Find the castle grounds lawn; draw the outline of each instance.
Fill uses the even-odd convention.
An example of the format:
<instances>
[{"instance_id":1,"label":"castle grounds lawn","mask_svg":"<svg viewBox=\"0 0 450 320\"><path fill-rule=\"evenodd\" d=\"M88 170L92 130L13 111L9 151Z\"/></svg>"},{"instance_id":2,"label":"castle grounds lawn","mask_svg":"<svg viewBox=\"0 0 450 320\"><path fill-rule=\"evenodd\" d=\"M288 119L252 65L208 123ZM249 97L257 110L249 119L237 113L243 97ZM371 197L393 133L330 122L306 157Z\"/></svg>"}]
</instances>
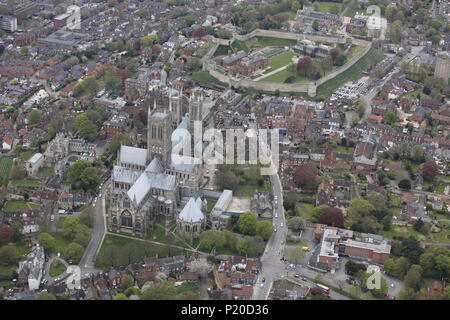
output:
<instances>
[{"instance_id":1,"label":"castle grounds lawn","mask_svg":"<svg viewBox=\"0 0 450 320\"><path fill-rule=\"evenodd\" d=\"M40 208L40 205L31 202L27 202L20 200L11 200L6 202L3 208L4 211L13 212L21 212Z\"/></svg>"},{"instance_id":2,"label":"castle grounds lawn","mask_svg":"<svg viewBox=\"0 0 450 320\"><path fill-rule=\"evenodd\" d=\"M229 50L230 50L230 47L228 46L223 45L219 45L213 56L215 57L218 56L223 55L227 55Z\"/></svg>"},{"instance_id":3,"label":"castle grounds lawn","mask_svg":"<svg viewBox=\"0 0 450 320\"><path fill-rule=\"evenodd\" d=\"M4 180L5 178L8 179L10 174L10 172L13 162L13 157L11 156L3 156L5 157L0 157L0 179Z\"/></svg>"},{"instance_id":4,"label":"castle grounds lawn","mask_svg":"<svg viewBox=\"0 0 450 320\"><path fill-rule=\"evenodd\" d=\"M264 82L285 83L286 79L291 76L293 76L293 74L289 71L289 67L281 71L271 75L263 79L262 79L258 81ZM307 83L311 80L303 76L300 76L294 75L295 79L292 83L300 84L303 83Z\"/></svg>"},{"instance_id":5,"label":"castle grounds lawn","mask_svg":"<svg viewBox=\"0 0 450 320\"><path fill-rule=\"evenodd\" d=\"M450 229L442 229L440 232L436 233L432 233L431 232L430 237L432 241L443 242L450 242Z\"/></svg>"},{"instance_id":6,"label":"castle grounds lawn","mask_svg":"<svg viewBox=\"0 0 450 320\"><path fill-rule=\"evenodd\" d=\"M12 184L15 186L26 187L39 187L40 183L40 181L38 180L31 180L26 179L22 180L12 180Z\"/></svg>"},{"instance_id":7,"label":"castle grounds lawn","mask_svg":"<svg viewBox=\"0 0 450 320\"><path fill-rule=\"evenodd\" d=\"M346 82L351 81L356 81L360 79L363 75L363 71L367 70L370 67L383 60L385 56L379 49L371 48L366 54L348 69L337 76L329 80L321 85L317 88L317 94L315 100L322 99L331 95L335 90Z\"/></svg>"},{"instance_id":8,"label":"castle grounds lawn","mask_svg":"<svg viewBox=\"0 0 450 320\"><path fill-rule=\"evenodd\" d=\"M44 167L41 169L41 173L45 175L50 176L54 175L54 169L50 167Z\"/></svg>"},{"instance_id":9,"label":"castle grounds lawn","mask_svg":"<svg viewBox=\"0 0 450 320\"><path fill-rule=\"evenodd\" d=\"M197 82L204 85L222 86L226 86L226 85L211 75L206 71L197 71L192 74L192 79Z\"/></svg>"},{"instance_id":10,"label":"castle grounds lawn","mask_svg":"<svg viewBox=\"0 0 450 320\"><path fill-rule=\"evenodd\" d=\"M57 260L55 260L51 265L49 271L49 275L52 277L56 277L62 274L66 271L67 268L65 266L61 261Z\"/></svg>"},{"instance_id":11,"label":"castle grounds lawn","mask_svg":"<svg viewBox=\"0 0 450 320\"><path fill-rule=\"evenodd\" d=\"M291 63L292 61L292 57L296 56L295 55L294 53L289 52L282 54L281 54L270 59L269 58L268 64L271 68L264 73L270 72L277 69L287 65Z\"/></svg>"}]
</instances>

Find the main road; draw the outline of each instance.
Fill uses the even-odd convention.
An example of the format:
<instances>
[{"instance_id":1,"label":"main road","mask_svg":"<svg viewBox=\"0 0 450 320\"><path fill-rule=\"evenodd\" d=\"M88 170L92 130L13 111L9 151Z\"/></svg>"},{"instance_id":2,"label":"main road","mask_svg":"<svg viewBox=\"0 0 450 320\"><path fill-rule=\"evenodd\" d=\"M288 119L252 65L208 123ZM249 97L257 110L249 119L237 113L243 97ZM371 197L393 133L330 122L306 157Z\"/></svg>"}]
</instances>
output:
<instances>
[{"instance_id":1,"label":"main road","mask_svg":"<svg viewBox=\"0 0 450 320\"><path fill-rule=\"evenodd\" d=\"M274 212L273 219L276 230L268 242L265 250L261 258L262 267L261 272L254 287L253 296L253 300L266 300L269 294L273 282L281 277L285 272L285 266L281 261L284 251L284 246L287 233L287 229L284 212L283 201L283 195L281 183L278 175L272 175L270 178L272 186L273 195L277 197Z\"/></svg>"},{"instance_id":2,"label":"main road","mask_svg":"<svg viewBox=\"0 0 450 320\"><path fill-rule=\"evenodd\" d=\"M79 266L81 270L82 274L89 273L94 273L98 271L94 266L95 260L106 232L106 224L105 201L105 195L108 188L109 179L103 183L103 186L100 190L98 195L97 200L93 205L94 211L94 219L92 236L85 251L83 256L80 261Z\"/></svg>"}]
</instances>

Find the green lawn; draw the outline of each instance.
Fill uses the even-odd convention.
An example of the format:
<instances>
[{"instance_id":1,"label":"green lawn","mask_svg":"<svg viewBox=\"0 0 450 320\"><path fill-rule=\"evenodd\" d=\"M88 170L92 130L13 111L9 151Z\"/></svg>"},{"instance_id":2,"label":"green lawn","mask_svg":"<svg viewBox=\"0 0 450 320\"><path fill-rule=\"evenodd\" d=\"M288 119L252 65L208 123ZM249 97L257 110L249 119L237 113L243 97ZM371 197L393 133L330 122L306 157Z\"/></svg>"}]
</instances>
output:
<instances>
[{"instance_id":1,"label":"green lawn","mask_svg":"<svg viewBox=\"0 0 450 320\"><path fill-rule=\"evenodd\" d=\"M289 20L292 20L296 18L296 12L292 11L286 11L282 12L276 15L278 15L287 16Z\"/></svg>"},{"instance_id":2,"label":"green lawn","mask_svg":"<svg viewBox=\"0 0 450 320\"><path fill-rule=\"evenodd\" d=\"M306 220L310 221L312 216L311 213L315 206L313 204L309 203L301 202L301 204L307 209L305 210L301 207L298 204L296 207L296 211L297 215L298 215Z\"/></svg>"},{"instance_id":3,"label":"green lawn","mask_svg":"<svg viewBox=\"0 0 450 320\"><path fill-rule=\"evenodd\" d=\"M227 85L223 83L211 75L206 71L197 71L192 74L192 79L197 82L204 85L221 86L225 86Z\"/></svg>"},{"instance_id":4,"label":"green lawn","mask_svg":"<svg viewBox=\"0 0 450 320\"><path fill-rule=\"evenodd\" d=\"M318 11L320 12L331 13L331 9L335 4L339 9L339 13L342 12L343 6L343 4L342 3L334 2L315 2L313 3L318 5Z\"/></svg>"},{"instance_id":5,"label":"green lawn","mask_svg":"<svg viewBox=\"0 0 450 320\"><path fill-rule=\"evenodd\" d=\"M329 80L321 85L317 89L317 94L315 98L316 100L325 98L331 95L335 90L346 82L359 80L363 75L363 71L367 70L371 66L383 60L385 56L379 49L371 48L366 55L365 55L349 68L348 69L332 79Z\"/></svg>"},{"instance_id":6,"label":"green lawn","mask_svg":"<svg viewBox=\"0 0 450 320\"><path fill-rule=\"evenodd\" d=\"M107 234L103 242L99 252L99 256L101 256L108 246L112 246L113 245L119 248L121 248L130 243L135 245L140 246L145 244L145 242L137 240L131 239L109 234ZM147 252L147 257L168 257L168 247L164 245L151 244L146 248ZM177 248L171 248L170 251L171 255L177 255L182 253L182 250ZM95 266L100 268L108 267L99 261L96 261Z\"/></svg>"},{"instance_id":7,"label":"green lawn","mask_svg":"<svg viewBox=\"0 0 450 320\"><path fill-rule=\"evenodd\" d=\"M31 202L27 202L19 200L11 200L7 202L6 202L3 208L4 211L13 212L21 212L30 210L40 208L40 205Z\"/></svg>"},{"instance_id":8,"label":"green lawn","mask_svg":"<svg viewBox=\"0 0 450 320\"><path fill-rule=\"evenodd\" d=\"M450 242L450 229L444 229L437 233L431 233L430 236L431 240L439 242Z\"/></svg>"},{"instance_id":9,"label":"green lawn","mask_svg":"<svg viewBox=\"0 0 450 320\"><path fill-rule=\"evenodd\" d=\"M354 152L354 148L341 146L335 146L334 148L333 146L333 151L339 153L353 154Z\"/></svg>"},{"instance_id":10,"label":"green lawn","mask_svg":"<svg viewBox=\"0 0 450 320\"><path fill-rule=\"evenodd\" d=\"M55 260L51 265L49 271L49 275L52 277L56 277L62 274L66 271L66 268L64 264L58 260Z\"/></svg>"},{"instance_id":11,"label":"green lawn","mask_svg":"<svg viewBox=\"0 0 450 320\"><path fill-rule=\"evenodd\" d=\"M422 88L419 88L415 90L405 94L403 97L407 98L411 100L411 99L415 99L418 94L419 94L421 98L431 99L432 98L428 95L424 93L423 94Z\"/></svg>"},{"instance_id":12,"label":"green lawn","mask_svg":"<svg viewBox=\"0 0 450 320\"><path fill-rule=\"evenodd\" d=\"M230 47L229 46L219 45L213 56L215 57L218 56L223 55L227 55L229 50L230 50Z\"/></svg>"},{"instance_id":13,"label":"green lawn","mask_svg":"<svg viewBox=\"0 0 450 320\"><path fill-rule=\"evenodd\" d=\"M18 157L22 160L25 161L29 160L35 153L34 151L27 151L20 153Z\"/></svg>"},{"instance_id":14,"label":"green lawn","mask_svg":"<svg viewBox=\"0 0 450 320\"><path fill-rule=\"evenodd\" d=\"M53 168L49 167L44 167L41 169L41 173L45 175L50 176L54 175L54 173L55 173Z\"/></svg>"},{"instance_id":15,"label":"green lawn","mask_svg":"<svg viewBox=\"0 0 450 320\"><path fill-rule=\"evenodd\" d=\"M38 180L31 180L26 179L22 180L12 180L12 184L15 186L26 187L39 187L40 183L40 181Z\"/></svg>"},{"instance_id":16,"label":"green lawn","mask_svg":"<svg viewBox=\"0 0 450 320\"><path fill-rule=\"evenodd\" d=\"M208 213L212 211L217 201L215 200L207 200L207 209Z\"/></svg>"},{"instance_id":17,"label":"green lawn","mask_svg":"<svg viewBox=\"0 0 450 320\"><path fill-rule=\"evenodd\" d=\"M260 81L265 82L284 83L288 77L293 76L292 72L290 70L289 72L289 67L281 71L271 75L263 79L259 80ZM294 75L295 80L291 83L298 83L296 84L307 83L311 81L307 77Z\"/></svg>"},{"instance_id":18,"label":"green lawn","mask_svg":"<svg viewBox=\"0 0 450 320\"><path fill-rule=\"evenodd\" d=\"M392 226L391 230L389 231L382 231L381 234L385 237L391 239L397 236L405 238L412 236L417 239L424 238L426 237L412 228L414 227L408 227Z\"/></svg>"},{"instance_id":19,"label":"green lawn","mask_svg":"<svg viewBox=\"0 0 450 320\"><path fill-rule=\"evenodd\" d=\"M236 191L236 196L248 197L252 197L255 190L263 190L267 191L271 190L271 186L270 183L266 182L265 183L263 186L259 186L255 184L250 184L240 185Z\"/></svg>"},{"instance_id":20,"label":"green lawn","mask_svg":"<svg viewBox=\"0 0 450 320\"><path fill-rule=\"evenodd\" d=\"M287 65L291 63L292 61L292 57L296 56L295 55L294 53L288 52L287 53L281 54L270 59L269 58L268 64L270 67L271 68L267 71L265 72L270 72L277 69Z\"/></svg>"},{"instance_id":21,"label":"green lawn","mask_svg":"<svg viewBox=\"0 0 450 320\"><path fill-rule=\"evenodd\" d=\"M8 179L10 174L10 171L12 167L13 161L14 156L3 156L1 157L0 158L0 179L4 180L5 178Z\"/></svg>"},{"instance_id":22,"label":"green lawn","mask_svg":"<svg viewBox=\"0 0 450 320\"><path fill-rule=\"evenodd\" d=\"M78 160L78 157L76 156L70 156L68 159L69 162L74 162Z\"/></svg>"}]
</instances>

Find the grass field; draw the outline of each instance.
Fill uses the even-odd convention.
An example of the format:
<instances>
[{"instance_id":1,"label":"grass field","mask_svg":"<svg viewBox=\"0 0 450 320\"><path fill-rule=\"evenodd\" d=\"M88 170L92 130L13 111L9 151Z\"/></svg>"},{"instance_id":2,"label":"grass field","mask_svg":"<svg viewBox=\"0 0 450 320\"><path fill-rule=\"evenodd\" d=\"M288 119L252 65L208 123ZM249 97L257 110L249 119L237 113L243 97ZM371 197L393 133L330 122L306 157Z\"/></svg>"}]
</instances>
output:
<instances>
[{"instance_id":1,"label":"grass field","mask_svg":"<svg viewBox=\"0 0 450 320\"><path fill-rule=\"evenodd\" d=\"M298 215L306 220L311 221L311 219L312 215L311 215L313 208L314 210L314 205L309 203L302 202L302 205L307 209L305 210L300 206L297 205L296 207L296 211L297 215Z\"/></svg>"},{"instance_id":2,"label":"grass field","mask_svg":"<svg viewBox=\"0 0 450 320\"><path fill-rule=\"evenodd\" d=\"M49 271L49 275L52 277L56 277L62 274L66 271L66 268L64 264L58 260L55 260L51 265Z\"/></svg>"},{"instance_id":3,"label":"grass field","mask_svg":"<svg viewBox=\"0 0 450 320\"><path fill-rule=\"evenodd\" d=\"M22 160L25 161L29 160L35 153L36 152L30 151L26 151L21 153L20 153L18 157Z\"/></svg>"},{"instance_id":4,"label":"grass field","mask_svg":"<svg viewBox=\"0 0 450 320\"><path fill-rule=\"evenodd\" d=\"M289 67L281 71L271 75L265 78L259 81L266 82L284 83L288 77L293 76L292 72L291 71L290 72ZM299 76L295 75L294 78L295 78L293 82L291 83L298 83L296 84L307 83L311 81L307 78L303 76Z\"/></svg>"},{"instance_id":5,"label":"grass field","mask_svg":"<svg viewBox=\"0 0 450 320\"><path fill-rule=\"evenodd\" d=\"M209 85L222 87L226 85L211 75L206 71L197 71L192 74L192 79L197 82L204 85Z\"/></svg>"},{"instance_id":6,"label":"grass field","mask_svg":"<svg viewBox=\"0 0 450 320\"><path fill-rule=\"evenodd\" d=\"M227 55L229 50L230 50L230 47L228 46L223 45L219 45L213 56L215 57L218 56L223 55Z\"/></svg>"},{"instance_id":7,"label":"grass field","mask_svg":"<svg viewBox=\"0 0 450 320\"><path fill-rule=\"evenodd\" d=\"M40 183L40 181L38 180L31 180L26 179L22 180L12 180L12 184L15 186L26 187L39 187Z\"/></svg>"},{"instance_id":8,"label":"grass field","mask_svg":"<svg viewBox=\"0 0 450 320\"><path fill-rule=\"evenodd\" d=\"M11 156L3 156L5 157L0 157L0 179L8 179L10 174L11 169L13 162L13 157Z\"/></svg>"},{"instance_id":9,"label":"grass field","mask_svg":"<svg viewBox=\"0 0 450 320\"><path fill-rule=\"evenodd\" d=\"M52 232L48 234L52 235L55 238L56 242L55 249L55 253L59 253L63 254L63 253L67 247L72 241L63 234L63 232Z\"/></svg>"},{"instance_id":10,"label":"grass field","mask_svg":"<svg viewBox=\"0 0 450 320\"><path fill-rule=\"evenodd\" d=\"M354 152L354 148L341 146L335 146L334 148L333 146L333 151L339 153L353 154Z\"/></svg>"},{"instance_id":11,"label":"grass field","mask_svg":"<svg viewBox=\"0 0 450 320\"><path fill-rule=\"evenodd\" d=\"M315 98L316 100L325 98L331 95L335 90L346 82L359 80L363 75L363 71L367 69L373 65L383 60L385 56L379 49L371 48L366 55L365 55L360 59L352 66L337 76L324 83L317 88L317 94Z\"/></svg>"},{"instance_id":12,"label":"grass field","mask_svg":"<svg viewBox=\"0 0 450 320\"><path fill-rule=\"evenodd\" d=\"M54 175L54 169L49 167L44 167L41 169L41 173L45 175L50 176Z\"/></svg>"},{"instance_id":13,"label":"grass field","mask_svg":"<svg viewBox=\"0 0 450 320\"><path fill-rule=\"evenodd\" d=\"M294 53L288 52L287 53L281 54L270 59L269 58L268 65L271 67L265 72L267 73L287 65L291 63L292 61L292 57L296 56L295 55Z\"/></svg>"},{"instance_id":14,"label":"grass field","mask_svg":"<svg viewBox=\"0 0 450 320\"><path fill-rule=\"evenodd\" d=\"M212 211L217 201L215 200L207 200L207 211L210 212Z\"/></svg>"},{"instance_id":15,"label":"grass field","mask_svg":"<svg viewBox=\"0 0 450 320\"><path fill-rule=\"evenodd\" d=\"M133 244L137 246L146 244L145 242L137 240L131 239L109 234L107 234L103 242L99 252L100 257L106 248L113 245L119 248L121 248L128 244ZM147 252L147 257L168 257L168 247L164 245L151 244L146 248ZM171 255L181 254L183 250L176 248L171 248L170 251ZM100 261L96 261L95 265L99 268L103 268L108 266L103 265Z\"/></svg>"},{"instance_id":16,"label":"grass field","mask_svg":"<svg viewBox=\"0 0 450 320\"><path fill-rule=\"evenodd\" d=\"M31 202L27 202L19 200L11 200L6 202L3 208L4 211L13 212L21 212L30 210L40 208L40 205Z\"/></svg>"},{"instance_id":17,"label":"grass field","mask_svg":"<svg viewBox=\"0 0 450 320\"><path fill-rule=\"evenodd\" d=\"M318 11L321 12L329 13L331 12L331 8L336 5L338 7L339 11L339 13L341 13L343 8L343 4L342 3L334 2L314 2L314 4L318 6Z\"/></svg>"}]
</instances>

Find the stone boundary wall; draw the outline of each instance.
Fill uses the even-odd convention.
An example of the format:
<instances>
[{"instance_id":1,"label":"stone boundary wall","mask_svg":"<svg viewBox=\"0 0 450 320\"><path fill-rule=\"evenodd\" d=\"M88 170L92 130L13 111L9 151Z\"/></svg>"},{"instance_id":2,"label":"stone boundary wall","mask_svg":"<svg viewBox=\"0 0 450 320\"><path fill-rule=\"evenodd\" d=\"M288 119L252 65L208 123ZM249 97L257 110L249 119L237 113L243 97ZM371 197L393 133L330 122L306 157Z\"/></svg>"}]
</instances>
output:
<instances>
[{"instance_id":1,"label":"stone boundary wall","mask_svg":"<svg viewBox=\"0 0 450 320\"><path fill-rule=\"evenodd\" d=\"M345 71L353 65L360 59L367 54L371 47L371 43L364 40L341 36L335 36L312 34L301 34L282 31L257 29L246 35L240 35L234 34L232 39L224 39L212 38L215 44L204 57L202 69L209 72L212 76L216 78L220 81L236 88L240 87L272 92L277 90L281 92L302 92L306 93L313 98L316 94L317 87ZM342 43L347 43L349 38L352 44L365 46L366 48L350 59L347 63L316 81L302 84L268 82L234 78L217 71L215 65L211 60L219 45L231 45L234 40L245 41L256 36L271 37L284 39L301 40L306 39L317 42Z\"/></svg>"}]
</instances>

